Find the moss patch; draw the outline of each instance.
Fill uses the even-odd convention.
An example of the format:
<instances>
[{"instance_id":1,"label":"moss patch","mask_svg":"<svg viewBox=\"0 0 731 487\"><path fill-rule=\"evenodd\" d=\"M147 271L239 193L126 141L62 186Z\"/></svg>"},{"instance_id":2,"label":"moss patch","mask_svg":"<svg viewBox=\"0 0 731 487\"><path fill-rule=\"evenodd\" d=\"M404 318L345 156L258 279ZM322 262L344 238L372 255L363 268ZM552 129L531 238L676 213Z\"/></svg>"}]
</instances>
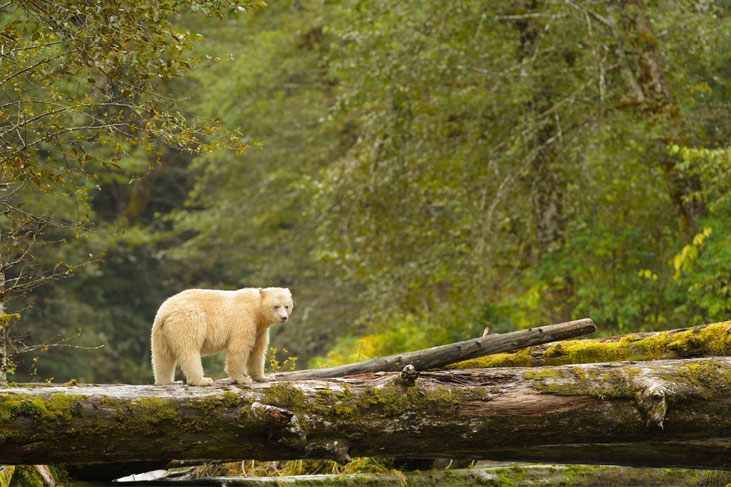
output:
<instances>
[{"instance_id":1,"label":"moss patch","mask_svg":"<svg viewBox=\"0 0 731 487\"><path fill-rule=\"evenodd\" d=\"M722 356L731 355L731 333L725 332L731 322L725 322L697 329L692 329L680 334L673 336L668 348L682 357L705 356Z\"/></svg>"},{"instance_id":2,"label":"moss patch","mask_svg":"<svg viewBox=\"0 0 731 487\"><path fill-rule=\"evenodd\" d=\"M584 395L604 399L628 398L633 397L635 391L632 382L632 378L639 373L639 369L625 368L618 370L603 371L597 370L586 370L579 368L550 368L552 369L528 370L523 373L524 377L531 380L534 387L538 390L549 393L561 395Z\"/></svg>"},{"instance_id":3,"label":"moss patch","mask_svg":"<svg viewBox=\"0 0 731 487\"><path fill-rule=\"evenodd\" d=\"M0 487L8 487L12 479L14 473L15 467L14 465L2 465L0 468Z\"/></svg>"},{"instance_id":4,"label":"moss patch","mask_svg":"<svg viewBox=\"0 0 731 487\"><path fill-rule=\"evenodd\" d=\"M357 393L346 385L343 390L338 392L327 390L319 391L313 395L307 396L296 387L287 383L272 384L264 391L266 404L288 409L298 416L302 424L306 423L304 418L310 415L326 417L330 420L334 419L339 423L359 423L367 417L369 422L376 418L397 418L404 414L420 411L426 415L433 414L446 418L458 415L460 403L464 400L466 394L485 395L483 390L465 391L449 387L433 387L423 388L418 386L404 387L397 384L387 384L383 386L371 387Z\"/></svg>"},{"instance_id":5,"label":"moss patch","mask_svg":"<svg viewBox=\"0 0 731 487\"><path fill-rule=\"evenodd\" d=\"M28 417L37 422L48 424L71 420L72 416L79 413L80 409L79 401L83 396L64 394L53 394L46 397L21 397L13 395L7 395L0 397L0 428L20 416Z\"/></svg>"},{"instance_id":6,"label":"moss patch","mask_svg":"<svg viewBox=\"0 0 731 487\"><path fill-rule=\"evenodd\" d=\"M690 329L679 333L666 332L641 339L634 335L627 335L616 341L582 340L569 340L556 343L547 347L537 346L522 349L512 353L497 354L461 362L448 367L461 369L474 368L547 366L556 365L609 362L634 360L641 361L709 356L731 356L731 333L725 332L731 322L725 322Z\"/></svg>"}]
</instances>

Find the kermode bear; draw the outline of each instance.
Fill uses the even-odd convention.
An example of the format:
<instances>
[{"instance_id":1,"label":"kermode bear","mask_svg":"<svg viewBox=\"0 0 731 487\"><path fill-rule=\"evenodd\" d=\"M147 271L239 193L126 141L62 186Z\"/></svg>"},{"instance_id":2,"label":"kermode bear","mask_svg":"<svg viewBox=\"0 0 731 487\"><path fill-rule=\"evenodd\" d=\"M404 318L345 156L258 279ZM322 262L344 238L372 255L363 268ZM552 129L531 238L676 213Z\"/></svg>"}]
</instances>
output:
<instances>
[{"instance_id":1,"label":"kermode bear","mask_svg":"<svg viewBox=\"0 0 731 487\"><path fill-rule=\"evenodd\" d=\"M290 289L280 288L245 288L233 291L194 289L183 291L167 299L158 310L152 329L152 364L156 385L173 384L176 362L180 364L189 385L204 386L213 384L213 380L203 375L201 356L227 350L226 371L232 380L240 384L251 384L252 380L260 382L270 380L264 374L265 356L269 341L269 327L274 324L287 322L294 306ZM244 376L244 364L249 377Z\"/></svg>"}]
</instances>

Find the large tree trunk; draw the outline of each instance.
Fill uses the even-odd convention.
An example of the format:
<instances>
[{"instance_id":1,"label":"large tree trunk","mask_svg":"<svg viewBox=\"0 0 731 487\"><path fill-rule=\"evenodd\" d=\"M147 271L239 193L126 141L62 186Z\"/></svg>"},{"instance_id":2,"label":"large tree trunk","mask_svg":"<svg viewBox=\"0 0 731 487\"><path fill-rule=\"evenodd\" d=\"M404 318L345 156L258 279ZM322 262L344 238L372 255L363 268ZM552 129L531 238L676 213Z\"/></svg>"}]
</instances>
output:
<instances>
[{"instance_id":1,"label":"large tree trunk","mask_svg":"<svg viewBox=\"0 0 731 487\"><path fill-rule=\"evenodd\" d=\"M8 363L7 328L10 318L5 311L6 288L5 284L5 266L3 258L2 231L0 227L0 386L7 386L7 381Z\"/></svg>"},{"instance_id":2,"label":"large tree trunk","mask_svg":"<svg viewBox=\"0 0 731 487\"><path fill-rule=\"evenodd\" d=\"M531 73L530 79L534 80L533 95L525 102L525 109L535 120L530 140L532 155L530 181L530 196L533 212L537 254L541 255L559 250L563 244L565 229L563 210L563 182L557 167L556 143L560 135L552 112L557 101L561 99L560 90L554 85L555 79L543 72ZM515 22L519 35L516 56L521 66L530 66L534 58L541 56L554 56L559 59L564 53L540 51L541 37L548 31L546 22L538 16L534 17L519 15L527 12L540 11L542 3L535 0L526 0L513 4L518 18Z\"/></svg>"},{"instance_id":3,"label":"large tree trunk","mask_svg":"<svg viewBox=\"0 0 731 487\"><path fill-rule=\"evenodd\" d=\"M454 364L450 368L509 367L513 366L528 367L620 361L643 361L699 357L704 356L731 356L731 322L718 323L658 332L647 332L593 339L572 340L533 346L515 352L495 354Z\"/></svg>"},{"instance_id":4,"label":"large tree trunk","mask_svg":"<svg viewBox=\"0 0 731 487\"><path fill-rule=\"evenodd\" d=\"M668 147L673 144L684 145L688 130L670 84L659 41L648 13L645 0L614 0L608 3L609 15L605 21L610 28L616 44L615 49L621 73L631 100L651 122L651 127L663 134L656 139L654 158L660 164L668 189L668 196L676 212L679 228L689 242L697 231L697 222L706 210L699 198L687 198L701 189L699 180L676 166L679 160L669 154Z\"/></svg>"},{"instance_id":5,"label":"large tree trunk","mask_svg":"<svg viewBox=\"0 0 731 487\"><path fill-rule=\"evenodd\" d=\"M210 458L222 460L328 458L343 462L355 456L393 456L536 460L565 463L580 462L650 466L685 466L729 469L731 441L731 358L720 358L633 363L611 363L538 368L511 368L422 372L418 378L404 373L378 373L339 379L297 381L259 384L253 387L117 386L25 387L0 389L0 463L72 463Z\"/></svg>"}]
</instances>

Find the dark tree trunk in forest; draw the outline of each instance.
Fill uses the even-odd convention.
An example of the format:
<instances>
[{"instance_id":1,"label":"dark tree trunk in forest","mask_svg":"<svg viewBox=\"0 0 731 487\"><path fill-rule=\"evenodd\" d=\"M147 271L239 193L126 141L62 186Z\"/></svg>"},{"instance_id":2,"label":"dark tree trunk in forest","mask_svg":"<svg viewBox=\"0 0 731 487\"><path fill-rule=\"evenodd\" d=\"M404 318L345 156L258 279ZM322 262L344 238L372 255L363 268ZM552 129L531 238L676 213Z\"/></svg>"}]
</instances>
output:
<instances>
[{"instance_id":1,"label":"dark tree trunk in forest","mask_svg":"<svg viewBox=\"0 0 731 487\"><path fill-rule=\"evenodd\" d=\"M536 118L532 143L533 158L531 164L530 191L537 247L540 255L558 250L562 247L565 229L562 195L563 191L561 177L557 170L555 145L559 132L555 120L551 114L551 109L557 100L556 91L552 85L553 80L545 74L536 74L532 98L527 102L526 110ZM516 21L520 36L517 58L520 63L529 63L537 54L537 45L544 27L541 19L525 17ZM521 12L538 10L540 3L534 0L517 4Z\"/></svg>"},{"instance_id":2,"label":"dark tree trunk in forest","mask_svg":"<svg viewBox=\"0 0 731 487\"><path fill-rule=\"evenodd\" d=\"M616 43L615 52L620 64L620 71L627 88L632 104L637 105L643 113L654 119L654 123L664 125L665 136L657 141L656 153L668 188L669 198L676 212L679 228L689 241L697 231L697 222L705 210L702 202L686 200L687 196L700 189L700 181L677 168L675 157L669 154L668 146L675 143L683 145L684 129L679 107L668 81L665 64L656 34L647 13L647 7L644 0L614 0L610 5L610 15L606 20Z\"/></svg>"},{"instance_id":3,"label":"dark tree trunk in forest","mask_svg":"<svg viewBox=\"0 0 731 487\"><path fill-rule=\"evenodd\" d=\"M563 244L565 225L564 221L561 195L562 191L560 178L553 164L555 155L550 143L539 134L536 142L539 146L538 153L532 164L532 178L531 197L538 248L541 254L560 250ZM550 126L540 132L550 131Z\"/></svg>"},{"instance_id":4,"label":"dark tree trunk in forest","mask_svg":"<svg viewBox=\"0 0 731 487\"><path fill-rule=\"evenodd\" d=\"M396 373L369 374L340 379L298 381L258 384L253 387L117 386L23 387L0 389L0 463L76 463L207 458L220 460L326 458L344 462L355 456L392 456L535 460L565 463L583 462L643 466L731 468L731 414L731 357L706 359L579 365L525 369L519 368L424 372L417 377Z\"/></svg>"},{"instance_id":5,"label":"dark tree trunk in forest","mask_svg":"<svg viewBox=\"0 0 731 487\"><path fill-rule=\"evenodd\" d=\"M6 294L5 283L5 270L3 258L2 243L2 228L0 228L0 385L5 386L7 382L8 356L7 337L7 328L5 306L5 298Z\"/></svg>"},{"instance_id":6,"label":"dark tree trunk in forest","mask_svg":"<svg viewBox=\"0 0 731 487\"><path fill-rule=\"evenodd\" d=\"M128 226L134 225L139 219L147 208L150 196L154 188L157 181L162 174L162 168L157 168L150 171L141 178L131 183L131 188L128 203L124 211L124 217L127 221Z\"/></svg>"}]
</instances>

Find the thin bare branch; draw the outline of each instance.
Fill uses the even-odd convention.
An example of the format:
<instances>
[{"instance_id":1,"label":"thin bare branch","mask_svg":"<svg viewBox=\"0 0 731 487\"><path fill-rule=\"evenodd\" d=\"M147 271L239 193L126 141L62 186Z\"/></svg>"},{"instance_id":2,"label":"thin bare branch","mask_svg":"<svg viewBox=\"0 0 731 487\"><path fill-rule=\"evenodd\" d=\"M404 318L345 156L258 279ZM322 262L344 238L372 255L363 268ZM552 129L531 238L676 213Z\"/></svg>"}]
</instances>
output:
<instances>
[{"instance_id":1,"label":"thin bare branch","mask_svg":"<svg viewBox=\"0 0 731 487\"><path fill-rule=\"evenodd\" d=\"M116 131L126 136L130 136L132 135L121 130L120 127L128 127L132 125L131 123L111 123L100 126L96 126L92 125L66 128L53 133L49 134L43 138L22 146L11 153L1 160L0 161L0 166L15 157L22 152L42 142L67 133L88 130L101 130L106 129L113 132Z\"/></svg>"},{"instance_id":2,"label":"thin bare branch","mask_svg":"<svg viewBox=\"0 0 731 487\"><path fill-rule=\"evenodd\" d=\"M36 49L40 49L64 43L61 41L53 41L47 43L28 46L22 47L15 47L11 49L7 52L0 52L0 57L8 56L20 51L32 50Z\"/></svg>"},{"instance_id":3,"label":"thin bare branch","mask_svg":"<svg viewBox=\"0 0 731 487\"><path fill-rule=\"evenodd\" d=\"M573 8L582 12L587 15L588 15L606 27L612 27L611 22L607 19L595 12L571 0L565 0L565 3Z\"/></svg>"},{"instance_id":4,"label":"thin bare branch","mask_svg":"<svg viewBox=\"0 0 731 487\"><path fill-rule=\"evenodd\" d=\"M43 64L54 60L66 54L67 53L63 52L49 58L45 58L40 60L32 65L22 69L10 75L0 82L0 84L4 84L14 78L24 73L34 69Z\"/></svg>"},{"instance_id":5,"label":"thin bare branch","mask_svg":"<svg viewBox=\"0 0 731 487\"><path fill-rule=\"evenodd\" d=\"M56 343L34 345L25 347L21 349L13 351L15 356L33 352L39 350L50 348L70 348L82 350L98 350L104 348L105 344L101 344L96 346L86 346L76 345L70 344L65 342L78 337L78 335L68 338L63 339L64 341Z\"/></svg>"}]
</instances>

